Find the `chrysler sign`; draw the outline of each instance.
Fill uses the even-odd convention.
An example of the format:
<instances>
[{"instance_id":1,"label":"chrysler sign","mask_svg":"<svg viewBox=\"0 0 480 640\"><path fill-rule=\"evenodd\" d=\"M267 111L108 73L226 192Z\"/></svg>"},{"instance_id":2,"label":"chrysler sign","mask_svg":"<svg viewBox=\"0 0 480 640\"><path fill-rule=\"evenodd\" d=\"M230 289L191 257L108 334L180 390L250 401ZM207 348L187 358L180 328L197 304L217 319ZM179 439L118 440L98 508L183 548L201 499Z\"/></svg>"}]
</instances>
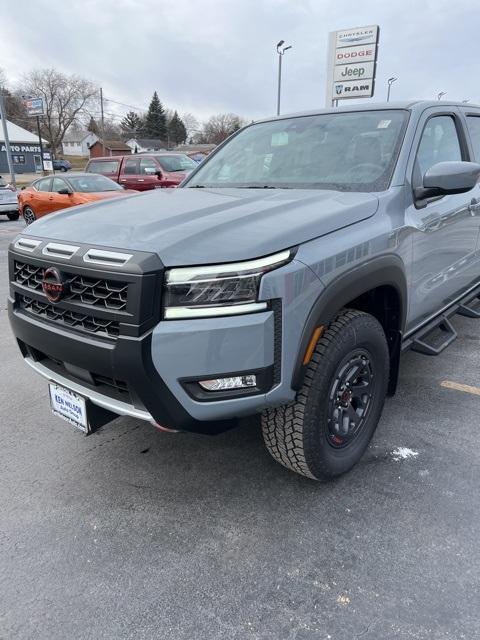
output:
<instances>
[{"instance_id":1,"label":"chrysler sign","mask_svg":"<svg viewBox=\"0 0 480 640\"><path fill-rule=\"evenodd\" d=\"M370 26L338 31L330 33L329 42L327 76L326 107L341 99L372 97L374 93L374 82L375 78L379 29L378 25Z\"/></svg>"}]
</instances>

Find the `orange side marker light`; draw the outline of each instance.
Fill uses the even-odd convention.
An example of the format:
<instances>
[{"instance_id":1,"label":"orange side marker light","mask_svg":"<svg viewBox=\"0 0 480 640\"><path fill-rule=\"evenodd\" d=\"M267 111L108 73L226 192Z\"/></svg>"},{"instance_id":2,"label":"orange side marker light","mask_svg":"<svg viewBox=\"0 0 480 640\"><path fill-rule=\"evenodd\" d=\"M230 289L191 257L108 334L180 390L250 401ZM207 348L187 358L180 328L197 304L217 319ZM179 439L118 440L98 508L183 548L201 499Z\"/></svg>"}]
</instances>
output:
<instances>
[{"instance_id":1,"label":"orange side marker light","mask_svg":"<svg viewBox=\"0 0 480 640\"><path fill-rule=\"evenodd\" d=\"M323 326L318 326L314 331L307 347L303 361L303 365L307 365L310 361L313 355L316 346L318 341L322 335L324 331L325 327Z\"/></svg>"}]
</instances>

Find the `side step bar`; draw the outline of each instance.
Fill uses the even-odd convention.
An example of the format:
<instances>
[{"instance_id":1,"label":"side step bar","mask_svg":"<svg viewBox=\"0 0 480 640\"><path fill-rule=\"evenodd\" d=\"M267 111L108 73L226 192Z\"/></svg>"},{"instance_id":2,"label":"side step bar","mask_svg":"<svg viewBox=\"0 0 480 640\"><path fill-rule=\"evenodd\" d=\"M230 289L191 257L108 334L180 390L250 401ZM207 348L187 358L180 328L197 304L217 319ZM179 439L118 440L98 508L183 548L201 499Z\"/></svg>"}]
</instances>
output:
<instances>
[{"instance_id":1,"label":"side step bar","mask_svg":"<svg viewBox=\"0 0 480 640\"><path fill-rule=\"evenodd\" d=\"M428 323L411 334L403 340L401 350L405 351L409 349L425 355L438 355L444 350L456 339L458 334L452 325L450 319L453 315L458 314L467 317L476 319L480 319L480 287L478 286L472 291L465 296Z\"/></svg>"},{"instance_id":2,"label":"side step bar","mask_svg":"<svg viewBox=\"0 0 480 640\"><path fill-rule=\"evenodd\" d=\"M450 321L447 317L444 316L436 320L435 326L427 326L421 334L414 338L410 348L414 351L427 355L437 356L448 347L457 337L457 333Z\"/></svg>"},{"instance_id":3,"label":"side step bar","mask_svg":"<svg viewBox=\"0 0 480 640\"><path fill-rule=\"evenodd\" d=\"M473 299L466 303L460 304L459 308L457 312L460 315L467 317L476 319L480 318L480 296L477 294Z\"/></svg>"}]
</instances>

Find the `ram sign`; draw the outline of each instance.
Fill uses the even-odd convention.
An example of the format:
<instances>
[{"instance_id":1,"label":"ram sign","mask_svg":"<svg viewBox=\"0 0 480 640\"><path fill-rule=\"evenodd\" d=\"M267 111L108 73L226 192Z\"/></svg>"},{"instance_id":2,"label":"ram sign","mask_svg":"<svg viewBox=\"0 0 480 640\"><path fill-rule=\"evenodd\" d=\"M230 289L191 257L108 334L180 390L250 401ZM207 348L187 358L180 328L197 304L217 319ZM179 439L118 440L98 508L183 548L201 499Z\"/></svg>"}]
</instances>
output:
<instances>
[{"instance_id":1,"label":"ram sign","mask_svg":"<svg viewBox=\"0 0 480 640\"><path fill-rule=\"evenodd\" d=\"M326 106L330 106L341 99L372 97L374 93L374 88L379 32L378 24L370 26L338 31L330 33L329 44L327 73Z\"/></svg>"}]
</instances>

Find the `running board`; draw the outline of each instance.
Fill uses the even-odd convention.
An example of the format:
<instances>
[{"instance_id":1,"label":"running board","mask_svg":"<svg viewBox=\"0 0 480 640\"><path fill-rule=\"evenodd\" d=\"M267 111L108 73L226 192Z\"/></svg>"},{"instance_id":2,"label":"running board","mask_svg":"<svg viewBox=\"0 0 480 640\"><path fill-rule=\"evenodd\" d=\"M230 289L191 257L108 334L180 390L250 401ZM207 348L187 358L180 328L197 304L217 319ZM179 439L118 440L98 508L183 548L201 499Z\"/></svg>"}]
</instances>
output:
<instances>
[{"instance_id":1,"label":"running board","mask_svg":"<svg viewBox=\"0 0 480 640\"><path fill-rule=\"evenodd\" d=\"M429 325L420 335L414 338L411 344L411 349L421 354L434 356L438 355L448 347L457 337L457 333L450 321L446 316L442 316L434 326Z\"/></svg>"},{"instance_id":2,"label":"running board","mask_svg":"<svg viewBox=\"0 0 480 640\"><path fill-rule=\"evenodd\" d=\"M460 304L459 308L457 312L458 314L469 318L473 318L477 319L480 318L480 299L479 294L472 299L465 303Z\"/></svg>"}]
</instances>

